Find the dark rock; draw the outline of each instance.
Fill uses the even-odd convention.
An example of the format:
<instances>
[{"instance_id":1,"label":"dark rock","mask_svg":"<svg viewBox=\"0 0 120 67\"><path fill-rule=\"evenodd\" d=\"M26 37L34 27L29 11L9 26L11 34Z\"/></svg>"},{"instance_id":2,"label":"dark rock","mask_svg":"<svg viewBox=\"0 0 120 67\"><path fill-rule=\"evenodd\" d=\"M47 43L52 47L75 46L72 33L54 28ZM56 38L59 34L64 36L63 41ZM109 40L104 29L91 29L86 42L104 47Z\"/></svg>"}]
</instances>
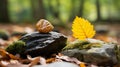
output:
<instances>
[{"instance_id":1,"label":"dark rock","mask_svg":"<svg viewBox=\"0 0 120 67\"><path fill-rule=\"evenodd\" d=\"M81 61L83 61L89 63L94 63L98 65L111 66L117 63L118 61L118 59L116 57L115 48L116 44L108 43L103 43L105 42L99 44L101 44L101 47L92 47L88 49L80 49L76 48L64 50L63 49L62 54L72 57L74 57L80 60Z\"/></svg>"},{"instance_id":2,"label":"dark rock","mask_svg":"<svg viewBox=\"0 0 120 67\"><path fill-rule=\"evenodd\" d=\"M26 49L25 53L31 55L32 57L39 56L48 56L54 53L56 53L60 51L61 51L62 48L66 46L66 42L67 38L62 34L56 32L42 33L36 32L32 32L34 33L27 34L20 39L21 40L25 42L26 44Z\"/></svg>"}]
</instances>

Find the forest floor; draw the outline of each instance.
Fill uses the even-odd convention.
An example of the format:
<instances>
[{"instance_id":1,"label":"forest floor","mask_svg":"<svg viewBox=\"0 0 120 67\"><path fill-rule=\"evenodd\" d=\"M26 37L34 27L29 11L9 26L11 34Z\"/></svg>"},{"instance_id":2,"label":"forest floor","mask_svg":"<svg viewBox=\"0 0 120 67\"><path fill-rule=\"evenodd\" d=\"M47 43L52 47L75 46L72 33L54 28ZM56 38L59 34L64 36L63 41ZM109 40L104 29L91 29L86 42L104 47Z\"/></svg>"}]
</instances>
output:
<instances>
[{"instance_id":1,"label":"forest floor","mask_svg":"<svg viewBox=\"0 0 120 67\"><path fill-rule=\"evenodd\" d=\"M9 66L10 67L14 67L12 66L18 67L16 66L23 67L27 67L32 66L38 63L38 60L39 62L41 58L43 60L40 63L44 65L44 64L49 63L55 62L56 60L60 61L64 60L69 62L73 62L74 61L77 65L77 61L78 62L82 63L79 61L74 59L68 58L70 57L64 58L67 56L62 56L61 54L55 55L59 57L60 58L55 58L57 57L53 58L47 59L40 57L36 57L34 58L28 57L28 59L23 59L15 58L17 57L10 55L12 54L9 54L3 50L5 47L6 47L11 43L20 39L19 38L18 36L11 36L9 40L8 41L0 40L0 52L1 55L6 56L3 58L15 59L11 61L7 61L7 62L2 60L1 58L0 61L0 67L6 67L4 66L5 64L3 63L7 63ZM95 30L96 28L97 33L95 37L97 39L98 39L109 42L118 42L116 43L120 44L120 24L98 24L100 25L95 25ZM36 30L35 25L36 24L0 24L0 30L4 30L8 32L9 34L10 35L14 33L14 32L18 32L21 33L25 32L29 33L34 31ZM72 36L71 26L70 24L68 28L60 27L55 27L55 31L61 32L61 33L65 34L68 38L69 41L73 41L75 39ZM81 66L82 64L79 66L81 67L85 67L86 66ZM15 65L11 64L12 63L13 63L14 61ZM26 64L23 63L30 63L26 65ZM3 48L2 50L1 48Z\"/></svg>"}]
</instances>

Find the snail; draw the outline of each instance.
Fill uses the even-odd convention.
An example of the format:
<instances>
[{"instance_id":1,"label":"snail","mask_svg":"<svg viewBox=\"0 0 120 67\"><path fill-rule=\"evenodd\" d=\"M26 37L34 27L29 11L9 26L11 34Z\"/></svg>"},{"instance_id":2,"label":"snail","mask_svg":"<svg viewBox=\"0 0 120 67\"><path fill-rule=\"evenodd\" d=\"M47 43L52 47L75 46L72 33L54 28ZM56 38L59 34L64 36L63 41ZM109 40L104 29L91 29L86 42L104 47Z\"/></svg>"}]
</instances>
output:
<instances>
[{"instance_id":1,"label":"snail","mask_svg":"<svg viewBox=\"0 0 120 67\"><path fill-rule=\"evenodd\" d=\"M48 33L53 30L54 27L53 26L50 22L44 19L41 19L41 21L40 19L36 25L37 31L39 31L41 33Z\"/></svg>"}]
</instances>

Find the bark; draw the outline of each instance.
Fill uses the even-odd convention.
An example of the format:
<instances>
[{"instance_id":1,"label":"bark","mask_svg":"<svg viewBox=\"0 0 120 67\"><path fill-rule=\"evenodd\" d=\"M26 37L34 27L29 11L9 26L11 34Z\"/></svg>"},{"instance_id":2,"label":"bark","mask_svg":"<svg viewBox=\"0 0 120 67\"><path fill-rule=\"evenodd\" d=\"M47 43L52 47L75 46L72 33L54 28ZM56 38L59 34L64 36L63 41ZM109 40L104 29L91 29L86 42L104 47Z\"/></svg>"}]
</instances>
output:
<instances>
[{"instance_id":1,"label":"bark","mask_svg":"<svg viewBox=\"0 0 120 67\"><path fill-rule=\"evenodd\" d=\"M98 0L96 0L96 4L97 16L97 21L100 21L101 19L100 8L100 1Z\"/></svg>"},{"instance_id":2,"label":"bark","mask_svg":"<svg viewBox=\"0 0 120 67\"><path fill-rule=\"evenodd\" d=\"M11 20L9 20L8 7L8 0L0 0L0 22L9 22Z\"/></svg>"},{"instance_id":3,"label":"bark","mask_svg":"<svg viewBox=\"0 0 120 67\"><path fill-rule=\"evenodd\" d=\"M82 18L83 14L84 6L85 0L81 0L80 4L80 8L79 12L80 10L79 16L81 16Z\"/></svg>"},{"instance_id":4,"label":"bark","mask_svg":"<svg viewBox=\"0 0 120 67\"><path fill-rule=\"evenodd\" d=\"M39 20L40 19L45 18L45 11L43 5L43 0L31 0L32 9L32 13L35 20Z\"/></svg>"}]
</instances>

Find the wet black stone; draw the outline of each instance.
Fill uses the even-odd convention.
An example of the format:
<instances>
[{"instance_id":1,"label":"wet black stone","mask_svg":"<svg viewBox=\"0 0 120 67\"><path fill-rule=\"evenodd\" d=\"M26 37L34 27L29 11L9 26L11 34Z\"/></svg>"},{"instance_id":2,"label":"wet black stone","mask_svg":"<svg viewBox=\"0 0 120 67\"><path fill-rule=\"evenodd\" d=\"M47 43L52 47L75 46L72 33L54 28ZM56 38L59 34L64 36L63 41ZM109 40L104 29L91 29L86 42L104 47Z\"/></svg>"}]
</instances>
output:
<instances>
[{"instance_id":1,"label":"wet black stone","mask_svg":"<svg viewBox=\"0 0 120 67\"><path fill-rule=\"evenodd\" d=\"M34 33L27 34L20 39L21 40L25 42L26 44L26 49L25 54L28 54L32 56L32 57L39 56L48 56L54 53L56 53L60 51L61 51L62 48L66 46L66 42L67 38L62 34L61 33L53 32L46 33L32 32Z\"/></svg>"}]
</instances>

